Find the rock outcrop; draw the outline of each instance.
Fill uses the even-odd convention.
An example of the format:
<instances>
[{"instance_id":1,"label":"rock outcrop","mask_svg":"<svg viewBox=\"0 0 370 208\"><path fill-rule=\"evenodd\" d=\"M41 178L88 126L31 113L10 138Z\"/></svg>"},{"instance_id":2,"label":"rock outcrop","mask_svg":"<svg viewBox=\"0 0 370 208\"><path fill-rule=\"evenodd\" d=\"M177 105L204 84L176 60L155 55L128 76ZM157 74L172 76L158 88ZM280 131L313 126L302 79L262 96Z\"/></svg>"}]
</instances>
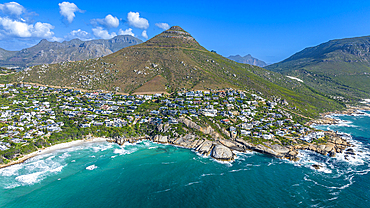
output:
<instances>
[{"instance_id":1,"label":"rock outcrop","mask_svg":"<svg viewBox=\"0 0 370 208\"><path fill-rule=\"evenodd\" d=\"M196 152L197 151L202 154L208 156L210 153L212 149L213 145L213 143L212 142L208 140L204 140L204 142L196 148Z\"/></svg>"},{"instance_id":2,"label":"rock outcrop","mask_svg":"<svg viewBox=\"0 0 370 208\"><path fill-rule=\"evenodd\" d=\"M284 146L276 143L272 144L269 141L262 144L253 144L245 140L238 138L234 140L221 139L217 138L213 140L203 139L198 138L196 135L188 134L182 136L174 137L160 135L156 135L152 137L147 136L135 138L127 138L119 137L106 139L107 141L116 143L121 145L127 142L135 143L135 142L146 139L155 142L166 144L170 144L192 149L201 154L206 156L210 156L218 160L226 161L230 161L234 160L234 154L232 151L244 152L248 150L255 151L275 157L288 159L294 161L298 161L299 150L308 150L316 152L323 155L332 157L336 155L336 153L341 153L345 151L347 157L355 155L353 149L347 149L352 146L352 145L335 133L327 133L330 134L330 139L324 144L313 144L315 143L305 144ZM198 128L198 125L193 122L189 122L189 120L183 120L182 122L190 128ZM164 129L163 125L159 128Z\"/></svg>"},{"instance_id":3,"label":"rock outcrop","mask_svg":"<svg viewBox=\"0 0 370 208\"><path fill-rule=\"evenodd\" d=\"M229 161L234 159L234 155L232 151L228 148L222 145L219 144L213 147L212 152L211 156L216 159L225 161Z\"/></svg>"},{"instance_id":4,"label":"rock outcrop","mask_svg":"<svg viewBox=\"0 0 370 208\"><path fill-rule=\"evenodd\" d=\"M190 120L186 118L183 117L178 119L178 122L185 124L188 128L192 128L202 132L203 133L209 135L213 138L223 138L220 134L215 131L211 126L203 127Z\"/></svg>"}]
</instances>

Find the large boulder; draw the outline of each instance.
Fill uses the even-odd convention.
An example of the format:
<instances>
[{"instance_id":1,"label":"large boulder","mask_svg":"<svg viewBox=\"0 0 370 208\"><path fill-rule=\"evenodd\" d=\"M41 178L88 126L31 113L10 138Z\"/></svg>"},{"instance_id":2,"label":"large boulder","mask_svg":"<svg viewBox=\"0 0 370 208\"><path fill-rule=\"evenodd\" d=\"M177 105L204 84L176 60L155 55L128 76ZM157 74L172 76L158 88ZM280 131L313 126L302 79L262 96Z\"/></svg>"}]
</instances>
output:
<instances>
[{"instance_id":1,"label":"large boulder","mask_svg":"<svg viewBox=\"0 0 370 208\"><path fill-rule=\"evenodd\" d=\"M160 135L158 139L158 142L163 143L167 143L168 141L168 137L166 136L162 136Z\"/></svg>"},{"instance_id":2,"label":"large boulder","mask_svg":"<svg viewBox=\"0 0 370 208\"><path fill-rule=\"evenodd\" d=\"M275 144L270 146L272 150L278 154L282 155L280 156L287 154L290 150L289 148L285 147L282 146L278 144Z\"/></svg>"},{"instance_id":3,"label":"large boulder","mask_svg":"<svg viewBox=\"0 0 370 208\"><path fill-rule=\"evenodd\" d=\"M219 140L220 143L225 146L233 150L240 151L245 151L244 146L241 144L240 143L229 140L224 140L223 139Z\"/></svg>"},{"instance_id":4,"label":"large boulder","mask_svg":"<svg viewBox=\"0 0 370 208\"><path fill-rule=\"evenodd\" d=\"M232 151L227 147L226 147L223 145L217 144L219 145L214 146L213 150L212 148L212 152L211 156L216 159L220 160L229 161L234 159L234 155Z\"/></svg>"},{"instance_id":5,"label":"large boulder","mask_svg":"<svg viewBox=\"0 0 370 208\"><path fill-rule=\"evenodd\" d=\"M212 142L208 140L204 140L204 141L201 145L200 144L196 150L200 153L207 156L210 154L212 146L213 146L213 143Z\"/></svg>"}]
</instances>

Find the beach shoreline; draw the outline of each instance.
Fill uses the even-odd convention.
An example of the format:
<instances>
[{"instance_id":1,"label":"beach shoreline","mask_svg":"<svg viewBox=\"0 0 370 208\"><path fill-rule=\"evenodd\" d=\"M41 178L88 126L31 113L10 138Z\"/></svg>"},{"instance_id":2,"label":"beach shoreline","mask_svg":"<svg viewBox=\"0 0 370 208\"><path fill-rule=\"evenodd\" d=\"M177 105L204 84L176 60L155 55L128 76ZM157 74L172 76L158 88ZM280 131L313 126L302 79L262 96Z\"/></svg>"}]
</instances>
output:
<instances>
[{"instance_id":1,"label":"beach shoreline","mask_svg":"<svg viewBox=\"0 0 370 208\"><path fill-rule=\"evenodd\" d=\"M6 164L2 164L0 165L0 169L8 167L13 165L18 164L25 162L33 157L49 153L59 150L70 148L75 146L79 146L85 144L90 143L107 142L106 138L100 137L94 137L88 139L76 140L69 142L57 144L45 148L41 148L36 151L29 154L23 156L17 160L16 161L12 161Z\"/></svg>"}]
</instances>

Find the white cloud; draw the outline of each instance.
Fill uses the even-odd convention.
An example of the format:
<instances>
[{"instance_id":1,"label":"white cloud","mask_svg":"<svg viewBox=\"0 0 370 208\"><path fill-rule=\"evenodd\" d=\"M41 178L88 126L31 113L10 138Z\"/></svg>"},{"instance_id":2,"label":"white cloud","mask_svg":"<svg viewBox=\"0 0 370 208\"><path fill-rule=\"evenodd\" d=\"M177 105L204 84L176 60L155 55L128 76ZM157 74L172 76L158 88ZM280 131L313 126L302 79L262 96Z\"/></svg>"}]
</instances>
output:
<instances>
[{"instance_id":1,"label":"white cloud","mask_svg":"<svg viewBox=\"0 0 370 208\"><path fill-rule=\"evenodd\" d=\"M165 23L156 23L155 25L160 28L164 30L168 30L170 28L169 24Z\"/></svg>"},{"instance_id":2,"label":"white cloud","mask_svg":"<svg viewBox=\"0 0 370 208\"><path fill-rule=\"evenodd\" d=\"M109 14L105 18L101 19L95 19L91 20L91 24L95 25L96 26L98 24L108 29L113 28L115 28L119 26L119 20L118 18L113 16Z\"/></svg>"},{"instance_id":3,"label":"white cloud","mask_svg":"<svg viewBox=\"0 0 370 208\"><path fill-rule=\"evenodd\" d=\"M27 23L21 22L14 20L11 19L7 17L0 17L0 27L1 25L3 29L3 33L10 35L12 35L18 37L31 37L31 33L30 30L32 25L28 25Z\"/></svg>"},{"instance_id":4,"label":"white cloud","mask_svg":"<svg viewBox=\"0 0 370 208\"><path fill-rule=\"evenodd\" d=\"M76 30L74 30L70 32L66 37L65 35L65 38L71 40L69 39L73 39L77 38L84 41L89 40L91 40L91 36L90 33L87 32L80 29Z\"/></svg>"},{"instance_id":5,"label":"white cloud","mask_svg":"<svg viewBox=\"0 0 370 208\"><path fill-rule=\"evenodd\" d=\"M55 27L48 23L44 23L38 22L33 25L34 24L28 24L24 22L21 22L17 20L13 20L7 17L0 17L0 26L2 29L1 33L6 34L4 35L19 37L23 38L28 37L50 38L55 34L50 30L55 29L53 28Z\"/></svg>"},{"instance_id":6,"label":"white cloud","mask_svg":"<svg viewBox=\"0 0 370 208\"><path fill-rule=\"evenodd\" d=\"M97 37L104 39L110 39L118 35L114 32L113 31L110 35L109 32L101 27L97 27L92 29L94 35Z\"/></svg>"},{"instance_id":7,"label":"white cloud","mask_svg":"<svg viewBox=\"0 0 370 208\"><path fill-rule=\"evenodd\" d=\"M128 35L135 36L134 33L133 33L131 28L129 28L125 30L120 29L118 32L118 35Z\"/></svg>"},{"instance_id":8,"label":"white cloud","mask_svg":"<svg viewBox=\"0 0 370 208\"><path fill-rule=\"evenodd\" d=\"M79 9L76 5L76 4L68 2L63 2L58 4L60 9L60 14L64 17L65 17L68 22L71 24L75 16L75 12L80 12L82 13L83 11Z\"/></svg>"},{"instance_id":9,"label":"white cloud","mask_svg":"<svg viewBox=\"0 0 370 208\"><path fill-rule=\"evenodd\" d=\"M16 2L10 2L8 3L0 4L0 10L4 13L13 16L15 16L19 17L24 11L25 13L25 8L23 6Z\"/></svg>"},{"instance_id":10,"label":"white cloud","mask_svg":"<svg viewBox=\"0 0 370 208\"><path fill-rule=\"evenodd\" d=\"M149 23L147 19L143 18L140 17L139 12L129 12L127 16L128 23L132 26L141 29L147 29L149 27Z\"/></svg>"},{"instance_id":11,"label":"white cloud","mask_svg":"<svg viewBox=\"0 0 370 208\"><path fill-rule=\"evenodd\" d=\"M52 37L54 34L55 33L50 30L55 28L55 27L48 23L45 23L37 22L31 30L32 36L35 37L43 37L47 38L48 37Z\"/></svg>"},{"instance_id":12,"label":"white cloud","mask_svg":"<svg viewBox=\"0 0 370 208\"><path fill-rule=\"evenodd\" d=\"M148 39L148 37L147 32L148 31L144 30L141 35L143 35L141 36L147 39Z\"/></svg>"}]
</instances>

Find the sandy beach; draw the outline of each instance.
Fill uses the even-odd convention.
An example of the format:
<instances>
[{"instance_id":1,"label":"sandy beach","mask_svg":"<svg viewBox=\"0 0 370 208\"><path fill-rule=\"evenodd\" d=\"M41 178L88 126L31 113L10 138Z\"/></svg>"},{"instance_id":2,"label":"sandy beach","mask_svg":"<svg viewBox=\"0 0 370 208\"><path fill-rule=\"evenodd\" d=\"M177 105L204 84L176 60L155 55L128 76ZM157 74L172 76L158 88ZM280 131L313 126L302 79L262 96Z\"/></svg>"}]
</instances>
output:
<instances>
[{"instance_id":1,"label":"sandy beach","mask_svg":"<svg viewBox=\"0 0 370 208\"><path fill-rule=\"evenodd\" d=\"M95 138L81 140L77 140L65 143L58 144L48 147L40 149L38 149L38 151L25 155L17 160L15 161L9 162L8 164L4 164L0 165L0 169L3 168L13 165L17 164L22 163L31 158L36 156L52 152L54 151L68 148L81 145L88 143L101 142L105 142L106 140L106 138L98 137L93 137Z\"/></svg>"}]
</instances>

